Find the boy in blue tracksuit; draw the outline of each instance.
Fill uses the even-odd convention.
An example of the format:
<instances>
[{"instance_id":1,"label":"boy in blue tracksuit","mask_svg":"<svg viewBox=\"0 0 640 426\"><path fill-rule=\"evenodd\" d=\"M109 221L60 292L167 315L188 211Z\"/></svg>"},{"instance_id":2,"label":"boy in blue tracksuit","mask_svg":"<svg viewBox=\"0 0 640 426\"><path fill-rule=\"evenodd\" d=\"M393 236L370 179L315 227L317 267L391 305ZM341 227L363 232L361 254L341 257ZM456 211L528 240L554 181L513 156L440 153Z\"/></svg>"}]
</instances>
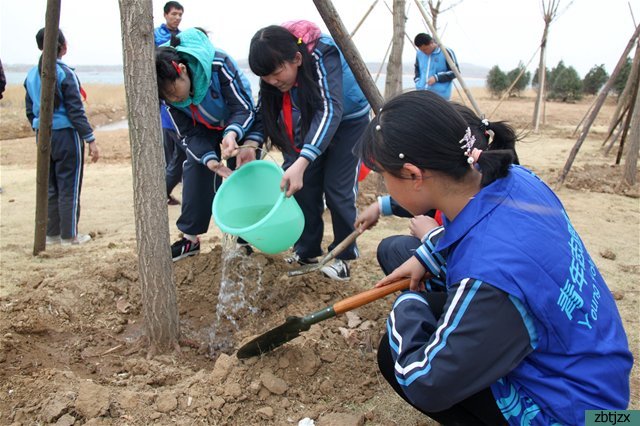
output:
<instances>
[{"instance_id":1,"label":"boy in blue tracksuit","mask_svg":"<svg viewBox=\"0 0 640 426\"><path fill-rule=\"evenodd\" d=\"M431 92L413 91L390 100L364 134L358 152L370 168L381 172L393 198L412 215L434 208L443 212L443 225L428 233L414 253L376 285L383 286L402 277L411 277L411 289L398 297L387 322L387 331L378 348L378 363L382 374L398 394L417 409L443 424L584 425L586 409L625 410L629 402L629 378L633 360L614 298L554 192L533 173L513 163L513 151L506 149L481 149L464 118L449 103ZM441 279L447 285L444 292L425 291L424 274ZM497 122L491 129L498 138L515 140L515 131Z\"/></svg>"},{"instance_id":2,"label":"boy in blue tracksuit","mask_svg":"<svg viewBox=\"0 0 640 426\"><path fill-rule=\"evenodd\" d=\"M420 33L414 38L414 43L418 50L414 67L414 80L417 90L428 90L436 93L448 101L451 96L453 81L455 74L450 67L441 48L435 42L430 35L424 33ZM447 48L447 51L458 69L459 68L455 54L451 49Z\"/></svg>"},{"instance_id":3,"label":"boy in blue tracksuit","mask_svg":"<svg viewBox=\"0 0 640 426\"><path fill-rule=\"evenodd\" d=\"M210 223L212 203L216 189L222 182L222 178L230 175L231 169L222 164L221 144L259 147L262 143L262 136L251 131L255 118L255 111L249 82L238 68L236 62L222 50L215 48L203 30L192 28L181 32L156 50L156 66L159 94L169 107L170 117L186 149L187 160L184 164L182 208L177 226L184 236L172 245L173 261L199 253L200 247L198 235L206 232ZM242 149L234 161L229 162L230 167L239 166L256 158L254 149Z\"/></svg>"},{"instance_id":4,"label":"boy in blue tracksuit","mask_svg":"<svg viewBox=\"0 0 640 426\"><path fill-rule=\"evenodd\" d=\"M58 31L58 37L56 71L56 84L55 88L48 187L48 199L47 244L82 244L91 240L90 235L78 233L78 223L80 215L80 196L82 184L84 160L84 140L87 144L92 162L99 160L99 150L91 127L87 119L82 102L83 92L75 72L60 60L67 51L66 41L62 32ZM37 137L40 126L41 64L42 56L38 65L29 71L24 83L25 93L26 114ZM44 27L35 35L39 49L43 50L44 36Z\"/></svg>"},{"instance_id":5,"label":"boy in blue tracksuit","mask_svg":"<svg viewBox=\"0 0 640 426\"><path fill-rule=\"evenodd\" d=\"M160 109L160 113L162 128L166 170L166 185L168 205L178 205L179 201L171 195L172 191L182 179L183 164L186 159L186 155L174 126L170 117L167 106L161 100ZM177 35L180 31L178 27L181 21L184 10L183 6L179 2L173 1L169 1L164 6L163 10L166 23L162 24L154 30L154 37L155 45L159 46L169 41L172 35Z\"/></svg>"},{"instance_id":6,"label":"boy in blue tracksuit","mask_svg":"<svg viewBox=\"0 0 640 426\"><path fill-rule=\"evenodd\" d=\"M304 231L294 247L295 253L291 260L301 263L314 263L322 253L324 199L331 214L334 237L327 250L332 249L353 232L356 213L357 172L358 160L351 151L369 121L370 107L341 53L332 39L321 33L317 26L307 21L292 21L281 26L273 25L259 30L251 41L249 64L255 74L261 76L260 111L265 132L275 146L283 152L285 173L281 185L288 197L294 194L305 216ZM353 243L337 256L334 262L322 268L324 274L335 280L349 280L350 272L347 261L357 257L357 246Z\"/></svg>"}]
</instances>

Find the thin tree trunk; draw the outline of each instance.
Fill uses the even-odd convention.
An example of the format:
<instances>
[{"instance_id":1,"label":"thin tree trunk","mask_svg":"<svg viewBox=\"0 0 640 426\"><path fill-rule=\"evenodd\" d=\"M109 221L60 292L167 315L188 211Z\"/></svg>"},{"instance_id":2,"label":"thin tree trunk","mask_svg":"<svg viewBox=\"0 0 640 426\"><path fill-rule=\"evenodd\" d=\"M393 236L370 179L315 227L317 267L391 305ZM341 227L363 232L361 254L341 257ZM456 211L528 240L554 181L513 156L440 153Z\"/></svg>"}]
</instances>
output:
<instances>
[{"instance_id":1,"label":"thin tree trunk","mask_svg":"<svg viewBox=\"0 0 640 426\"><path fill-rule=\"evenodd\" d=\"M634 90L633 86L636 82L640 73L640 40L636 45L636 49L631 70L624 88L618 100L616 108L609 126L609 132L612 132L614 127L617 125L617 118L623 108L628 109L629 104L634 102L632 95Z\"/></svg>"},{"instance_id":2,"label":"thin tree trunk","mask_svg":"<svg viewBox=\"0 0 640 426\"><path fill-rule=\"evenodd\" d=\"M605 100L608 93L624 65L627 57L640 33L640 25L638 25L635 30L609 79L600 92L592 110L583 128L579 137L571 151L563 170L556 183L558 187L562 185L582 144L586 138L592 124Z\"/></svg>"},{"instance_id":3,"label":"thin tree trunk","mask_svg":"<svg viewBox=\"0 0 640 426\"><path fill-rule=\"evenodd\" d=\"M630 103L627 117L623 126L623 131L618 151L616 158L616 165L620 164L622 156L627 135L629 133L631 122L634 116L634 108L636 104L636 99L638 95L638 82L636 81L633 85L633 91L631 99L634 103Z\"/></svg>"},{"instance_id":4,"label":"thin tree trunk","mask_svg":"<svg viewBox=\"0 0 640 426\"><path fill-rule=\"evenodd\" d=\"M48 0L45 18L45 34L43 47L41 77L40 110L39 114L40 123L37 135L36 203L33 256L37 255L46 248L46 230L48 215L48 183L50 159L50 149L56 79L56 65L60 11L60 0Z\"/></svg>"},{"instance_id":5,"label":"thin tree trunk","mask_svg":"<svg viewBox=\"0 0 640 426\"><path fill-rule=\"evenodd\" d=\"M543 31L543 35L540 46L540 59L538 69L538 91L536 101L534 108L533 125L533 130L536 134L539 130L541 115L543 109L542 105L545 101L544 97L546 80L546 46L549 24L548 22L545 22L545 26Z\"/></svg>"},{"instance_id":6,"label":"thin tree trunk","mask_svg":"<svg viewBox=\"0 0 640 426\"><path fill-rule=\"evenodd\" d=\"M126 91L133 177L134 201L138 262L146 334L150 344L149 355L177 346L179 337L179 322L169 242L168 213L166 199L165 171L160 125L154 53L152 0L119 0L123 42L125 87Z\"/></svg>"},{"instance_id":7,"label":"thin tree trunk","mask_svg":"<svg viewBox=\"0 0 640 426\"><path fill-rule=\"evenodd\" d=\"M360 27L364 22L377 3L378 1L379 0L374 0L374 1L369 8L365 14L361 19L349 36L351 39L354 36Z\"/></svg>"},{"instance_id":8,"label":"thin tree trunk","mask_svg":"<svg viewBox=\"0 0 640 426\"><path fill-rule=\"evenodd\" d=\"M330 0L313 0L316 7L320 15L342 53L359 85L370 104L375 114L382 108L384 101L371 76L355 45L351 39L338 13Z\"/></svg>"},{"instance_id":9,"label":"thin tree trunk","mask_svg":"<svg viewBox=\"0 0 640 426\"><path fill-rule=\"evenodd\" d=\"M640 145L640 92L636 87L636 95L632 113L632 117L630 125L629 137L630 143L628 147L627 155L625 159L624 172L623 178L624 182L630 185L635 185L637 182L638 160Z\"/></svg>"},{"instance_id":10,"label":"thin tree trunk","mask_svg":"<svg viewBox=\"0 0 640 426\"><path fill-rule=\"evenodd\" d=\"M389 59L387 69L385 89L385 99L389 99L402 92L402 53L404 45L404 32L406 16L405 15L405 0L394 0L393 5L393 39L391 52Z\"/></svg>"}]
</instances>

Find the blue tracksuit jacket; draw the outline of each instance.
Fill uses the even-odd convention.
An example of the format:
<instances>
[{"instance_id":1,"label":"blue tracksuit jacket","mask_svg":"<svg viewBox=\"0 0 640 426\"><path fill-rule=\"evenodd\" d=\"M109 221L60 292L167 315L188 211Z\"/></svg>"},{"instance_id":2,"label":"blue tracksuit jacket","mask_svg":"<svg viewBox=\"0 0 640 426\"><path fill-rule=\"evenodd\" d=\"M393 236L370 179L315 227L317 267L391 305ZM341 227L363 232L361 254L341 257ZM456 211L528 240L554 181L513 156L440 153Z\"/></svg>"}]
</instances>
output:
<instances>
[{"instance_id":1,"label":"blue tracksuit jacket","mask_svg":"<svg viewBox=\"0 0 640 426\"><path fill-rule=\"evenodd\" d=\"M437 47L429 56L421 51L417 51L414 69L414 80L417 90L428 90L436 93L445 99L450 99L452 90L452 80L455 79L455 74L450 68L440 47ZM458 63L455 54L451 49L447 48L447 51L459 70ZM430 86L426 83L431 76L436 78L436 83Z\"/></svg>"},{"instance_id":2,"label":"blue tracksuit jacket","mask_svg":"<svg viewBox=\"0 0 640 426\"><path fill-rule=\"evenodd\" d=\"M452 222L445 220L445 229L436 243L430 238L414 254L426 269L441 277L444 273L449 296L442 318L435 319L420 293L406 292L397 299L388 322L389 333L397 379L410 399L427 411L440 411L484 388L490 387L505 418L512 425L584 424L585 409L625 409L629 401L629 376L633 361L619 314L610 292L570 221L559 199L536 175L519 166L512 166L507 177L497 180L480 191ZM446 256L446 271L441 268Z\"/></svg>"}]
</instances>

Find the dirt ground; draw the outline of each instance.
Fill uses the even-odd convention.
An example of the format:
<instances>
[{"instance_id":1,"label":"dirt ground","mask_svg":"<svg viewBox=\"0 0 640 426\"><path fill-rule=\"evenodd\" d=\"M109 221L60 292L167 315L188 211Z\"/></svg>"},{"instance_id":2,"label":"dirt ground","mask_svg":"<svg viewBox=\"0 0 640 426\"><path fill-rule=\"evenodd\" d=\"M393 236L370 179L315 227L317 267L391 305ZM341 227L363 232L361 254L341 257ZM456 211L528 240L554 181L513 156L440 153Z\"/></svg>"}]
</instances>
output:
<instances>
[{"instance_id":1,"label":"dirt ground","mask_svg":"<svg viewBox=\"0 0 640 426\"><path fill-rule=\"evenodd\" d=\"M234 351L250 338L282 323L288 315L303 316L370 287L382 276L375 258L376 243L385 236L409 232L406 219L386 218L358 239L362 257L352 263L352 280L347 283L333 282L317 273L289 278L283 256L256 253L248 258L227 247L215 223L202 239L202 254L174 263L182 338L182 353L166 353L147 360L145 350L135 343L143 332L133 210L130 152L127 130L96 131L102 154L101 162L85 166L80 231L91 234L95 240L81 247L51 247L36 257L32 256L34 226L36 153L33 136L25 133L22 117L0 109L0 167L0 424L113 424L142 425L146 424L295 425L307 417L319 425L434 425L399 399L376 371L375 352L393 296L317 324L294 340L263 356L239 361ZM565 185L557 191L587 247L614 294L636 359L639 355L640 211L637 187L621 187L621 166L615 166L615 153L606 157L600 149L615 104L612 99L599 115L595 127L581 149ZM494 116L511 122L525 133L518 149L522 163L553 184L577 138L571 133L589 108L592 98L576 104L547 103L545 125L539 135L527 130L533 110L533 93L504 102ZM374 177L368 177L360 189L359 206L365 207L378 195ZM640 376L636 366L632 374L631 409L640 409ZM104 123L122 114L123 106L103 108L93 105ZM483 110L492 112L498 101L477 90L476 99ZM172 239L179 237L174 225L180 207L167 207ZM328 244L331 230L324 230Z\"/></svg>"}]
</instances>

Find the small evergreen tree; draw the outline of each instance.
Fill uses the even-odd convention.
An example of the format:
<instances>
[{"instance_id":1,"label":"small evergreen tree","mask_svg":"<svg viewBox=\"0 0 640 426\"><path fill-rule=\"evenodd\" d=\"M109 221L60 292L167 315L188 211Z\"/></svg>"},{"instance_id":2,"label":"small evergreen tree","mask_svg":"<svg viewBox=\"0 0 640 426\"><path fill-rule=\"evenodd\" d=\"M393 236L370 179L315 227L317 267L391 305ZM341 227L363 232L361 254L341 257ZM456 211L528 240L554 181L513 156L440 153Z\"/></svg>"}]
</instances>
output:
<instances>
[{"instance_id":1,"label":"small evergreen tree","mask_svg":"<svg viewBox=\"0 0 640 426\"><path fill-rule=\"evenodd\" d=\"M578 100L582 98L582 81L574 68L570 66L559 70L554 74L554 78L549 87L550 87L549 98L552 99L558 99L565 102Z\"/></svg>"},{"instance_id":2,"label":"small evergreen tree","mask_svg":"<svg viewBox=\"0 0 640 426\"><path fill-rule=\"evenodd\" d=\"M537 67L536 69L531 80L531 84L533 88L537 90L538 86L538 76L539 72ZM547 67L546 72L547 77L546 81L548 86L548 77L550 73L549 69Z\"/></svg>"},{"instance_id":3,"label":"small evergreen tree","mask_svg":"<svg viewBox=\"0 0 640 426\"><path fill-rule=\"evenodd\" d=\"M590 70L585 76L583 82L583 91L585 94L594 95L598 93L598 92L608 80L609 76L604 67L604 64L603 64L592 67Z\"/></svg>"},{"instance_id":4,"label":"small evergreen tree","mask_svg":"<svg viewBox=\"0 0 640 426\"><path fill-rule=\"evenodd\" d=\"M509 82L505 73L496 65L488 72L486 84L488 89L490 93L494 96L500 97L505 90L509 87Z\"/></svg>"},{"instance_id":5,"label":"small evergreen tree","mask_svg":"<svg viewBox=\"0 0 640 426\"><path fill-rule=\"evenodd\" d=\"M529 71L525 71L520 77L509 93L509 96L519 96L521 92L525 90L528 85L531 78L531 75ZM508 72L506 76L508 82L508 86L511 86L516 78L519 76L524 66L521 62L518 67Z\"/></svg>"},{"instance_id":6,"label":"small evergreen tree","mask_svg":"<svg viewBox=\"0 0 640 426\"><path fill-rule=\"evenodd\" d=\"M562 60L560 60L556 67L552 68L550 72L547 73L548 89L549 87L551 91L555 80L564 70L568 69L567 68Z\"/></svg>"},{"instance_id":7,"label":"small evergreen tree","mask_svg":"<svg viewBox=\"0 0 640 426\"><path fill-rule=\"evenodd\" d=\"M627 57L624 65L613 84L613 89L616 94L620 96L624 90L628 79L631 72L632 64L631 58Z\"/></svg>"}]
</instances>

